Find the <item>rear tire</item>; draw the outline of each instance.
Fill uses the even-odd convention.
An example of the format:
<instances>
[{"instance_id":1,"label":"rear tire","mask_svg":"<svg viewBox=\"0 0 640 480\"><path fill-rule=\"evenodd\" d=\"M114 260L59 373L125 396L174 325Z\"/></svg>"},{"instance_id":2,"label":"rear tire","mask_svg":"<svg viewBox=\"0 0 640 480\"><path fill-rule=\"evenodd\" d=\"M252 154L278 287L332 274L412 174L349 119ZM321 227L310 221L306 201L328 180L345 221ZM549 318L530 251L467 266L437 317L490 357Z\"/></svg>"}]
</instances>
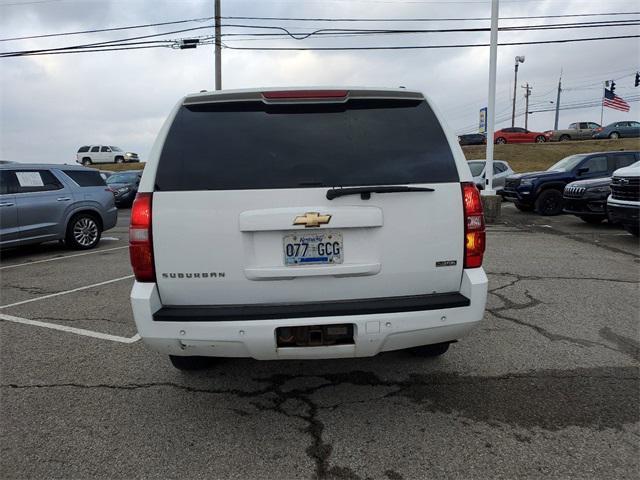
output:
<instances>
[{"instance_id":1,"label":"rear tire","mask_svg":"<svg viewBox=\"0 0 640 480\"><path fill-rule=\"evenodd\" d=\"M86 157L84 158L83 158L81 163L83 166L87 166L92 164L92 162L90 158Z\"/></svg>"},{"instance_id":2,"label":"rear tire","mask_svg":"<svg viewBox=\"0 0 640 480\"><path fill-rule=\"evenodd\" d=\"M94 248L99 242L101 237L102 229L101 225L96 216L89 213L81 213L73 216L67 226L65 242L69 247L80 250L85 250Z\"/></svg>"},{"instance_id":3,"label":"rear tire","mask_svg":"<svg viewBox=\"0 0 640 480\"><path fill-rule=\"evenodd\" d=\"M601 224L604 219L604 217L592 216L580 216L580 219L587 223L592 224Z\"/></svg>"},{"instance_id":4,"label":"rear tire","mask_svg":"<svg viewBox=\"0 0 640 480\"><path fill-rule=\"evenodd\" d=\"M571 139L569 135L562 135L559 139L559 141L569 141Z\"/></svg>"},{"instance_id":5,"label":"rear tire","mask_svg":"<svg viewBox=\"0 0 640 480\"><path fill-rule=\"evenodd\" d=\"M563 206L562 193L555 189L548 189L540 193L535 203L535 209L538 214L545 216L554 216L560 214Z\"/></svg>"},{"instance_id":6,"label":"rear tire","mask_svg":"<svg viewBox=\"0 0 640 480\"><path fill-rule=\"evenodd\" d=\"M414 347L409 349L409 350L413 355L421 357L436 357L442 355L448 351L451 342L445 342L441 343L423 346Z\"/></svg>"},{"instance_id":7,"label":"rear tire","mask_svg":"<svg viewBox=\"0 0 640 480\"><path fill-rule=\"evenodd\" d=\"M495 142L497 144L506 144L507 142L507 140L503 137L498 137Z\"/></svg>"},{"instance_id":8,"label":"rear tire","mask_svg":"<svg viewBox=\"0 0 640 480\"><path fill-rule=\"evenodd\" d=\"M515 207L520 211L527 212L529 212L533 210L533 206L525 204L523 204L518 202L514 202Z\"/></svg>"},{"instance_id":9,"label":"rear tire","mask_svg":"<svg viewBox=\"0 0 640 480\"><path fill-rule=\"evenodd\" d=\"M544 143L546 142L546 138L542 135L540 135L535 138L535 143Z\"/></svg>"},{"instance_id":10,"label":"rear tire","mask_svg":"<svg viewBox=\"0 0 640 480\"><path fill-rule=\"evenodd\" d=\"M212 357L196 356L181 356L169 355L170 362L176 369L184 371L192 371L201 370L210 367L214 362Z\"/></svg>"}]
</instances>

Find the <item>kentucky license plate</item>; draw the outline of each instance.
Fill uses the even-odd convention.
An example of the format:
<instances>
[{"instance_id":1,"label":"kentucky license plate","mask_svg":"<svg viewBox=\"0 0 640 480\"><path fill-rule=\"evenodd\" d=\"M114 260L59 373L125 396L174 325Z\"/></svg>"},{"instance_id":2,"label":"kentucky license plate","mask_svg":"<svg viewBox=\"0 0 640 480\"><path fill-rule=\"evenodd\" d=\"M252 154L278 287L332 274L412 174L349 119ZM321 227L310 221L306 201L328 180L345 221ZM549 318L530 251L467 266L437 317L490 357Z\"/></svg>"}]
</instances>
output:
<instances>
[{"instance_id":1,"label":"kentucky license plate","mask_svg":"<svg viewBox=\"0 0 640 480\"><path fill-rule=\"evenodd\" d=\"M284 260L285 265L290 266L313 264L339 264L343 263L343 241L341 233L329 232L316 232L312 233L299 233L283 236Z\"/></svg>"}]
</instances>

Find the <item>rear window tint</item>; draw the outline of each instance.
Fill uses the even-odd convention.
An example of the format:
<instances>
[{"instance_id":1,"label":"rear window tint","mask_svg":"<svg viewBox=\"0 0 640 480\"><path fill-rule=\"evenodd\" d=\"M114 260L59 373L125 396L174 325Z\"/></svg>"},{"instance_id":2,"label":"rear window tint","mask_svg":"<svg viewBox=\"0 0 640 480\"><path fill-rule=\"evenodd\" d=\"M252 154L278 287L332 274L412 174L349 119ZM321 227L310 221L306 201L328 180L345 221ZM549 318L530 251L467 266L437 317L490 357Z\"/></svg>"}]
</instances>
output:
<instances>
[{"instance_id":1,"label":"rear window tint","mask_svg":"<svg viewBox=\"0 0 640 480\"><path fill-rule=\"evenodd\" d=\"M90 147L88 146L83 146L79 148L78 153L81 153L88 152Z\"/></svg>"},{"instance_id":2,"label":"rear window tint","mask_svg":"<svg viewBox=\"0 0 640 480\"><path fill-rule=\"evenodd\" d=\"M68 176L77 184L82 187L101 186L106 186L105 182L98 171L93 171L71 170L64 170L64 173Z\"/></svg>"},{"instance_id":3,"label":"rear window tint","mask_svg":"<svg viewBox=\"0 0 640 480\"><path fill-rule=\"evenodd\" d=\"M262 102L220 103L181 107L168 133L159 162L155 183L157 190L225 190L347 186L457 182L459 178L452 153L444 133L432 110L425 101L403 100L351 100L344 104L267 105Z\"/></svg>"}]
</instances>

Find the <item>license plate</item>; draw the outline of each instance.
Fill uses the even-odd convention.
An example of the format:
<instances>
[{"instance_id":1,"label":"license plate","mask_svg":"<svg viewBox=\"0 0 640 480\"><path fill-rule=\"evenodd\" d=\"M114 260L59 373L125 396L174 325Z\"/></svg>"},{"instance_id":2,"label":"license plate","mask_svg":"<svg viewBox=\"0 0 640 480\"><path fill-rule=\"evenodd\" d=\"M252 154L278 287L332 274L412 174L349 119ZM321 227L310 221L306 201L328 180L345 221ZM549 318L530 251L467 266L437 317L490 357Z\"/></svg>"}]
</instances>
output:
<instances>
[{"instance_id":1,"label":"license plate","mask_svg":"<svg viewBox=\"0 0 640 480\"><path fill-rule=\"evenodd\" d=\"M339 264L343 263L343 241L341 233L331 232L316 232L312 233L297 233L283 236L284 261L285 265L290 266L313 264Z\"/></svg>"}]
</instances>

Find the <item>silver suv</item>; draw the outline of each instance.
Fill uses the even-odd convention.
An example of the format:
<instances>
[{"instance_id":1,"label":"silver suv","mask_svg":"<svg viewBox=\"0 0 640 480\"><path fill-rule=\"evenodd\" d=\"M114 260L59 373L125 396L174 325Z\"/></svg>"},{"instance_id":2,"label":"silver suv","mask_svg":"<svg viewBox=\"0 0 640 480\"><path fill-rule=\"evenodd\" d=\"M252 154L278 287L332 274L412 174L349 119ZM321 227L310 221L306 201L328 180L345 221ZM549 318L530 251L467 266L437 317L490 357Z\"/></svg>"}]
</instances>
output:
<instances>
[{"instance_id":1,"label":"silver suv","mask_svg":"<svg viewBox=\"0 0 640 480\"><path fill-rule=\"evenodd\" d=\"M76 162L85 166L86 166L96 163L114 163L135 162L139 162L139 157L137 153L125 151L116 146L102 145L86 145L79 148L77 154Z\"/></svg>"},{"instance_id":2,"label":"silver suv","mask_svg":"<svg viewBox=\"0 0 640 480\"><path fill-rule=\"evenodd\" d=\"M114 203L114 195L108 188L97 170L77 166L33 164L0 164L0 248L34 244L55 240L64 240L68 246L77 249L90 249L97 245L103 231L115 227L117 219L117 209Z\"/></svg>"}]
</instances>

